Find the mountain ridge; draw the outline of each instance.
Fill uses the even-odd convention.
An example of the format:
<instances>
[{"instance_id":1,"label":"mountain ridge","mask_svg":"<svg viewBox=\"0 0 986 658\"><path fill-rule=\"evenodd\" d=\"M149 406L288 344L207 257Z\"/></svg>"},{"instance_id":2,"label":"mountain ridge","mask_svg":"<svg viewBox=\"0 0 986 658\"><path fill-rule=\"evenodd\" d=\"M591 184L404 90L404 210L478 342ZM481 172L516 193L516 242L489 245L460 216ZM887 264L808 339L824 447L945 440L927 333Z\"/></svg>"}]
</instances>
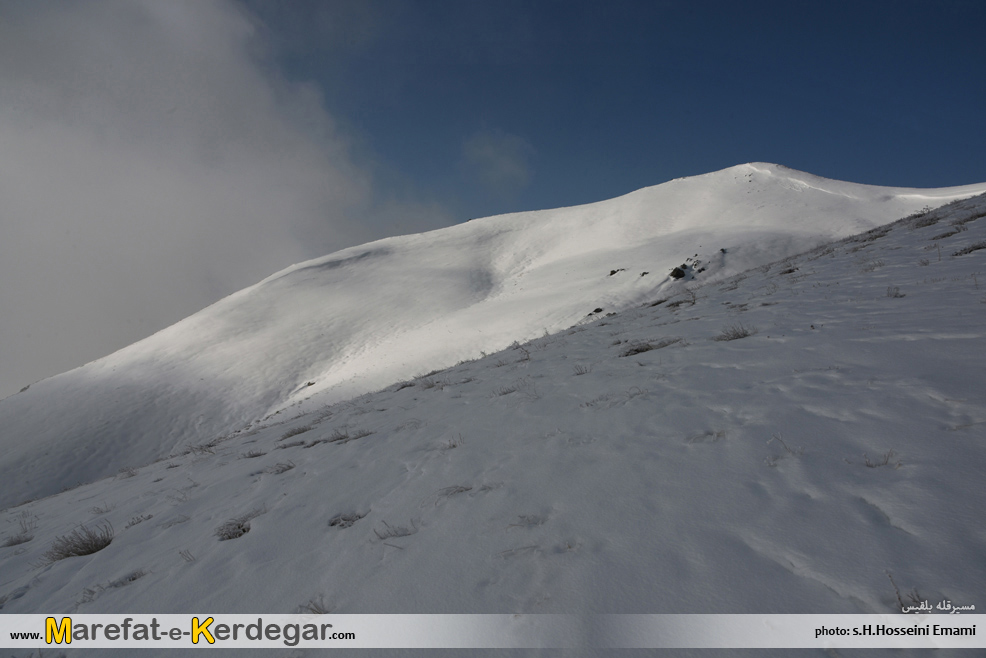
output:
<instances>
[{"instance_id":1,"label":"mountain ridge","mask_svg":"<svg viewBox=\"0 0 986 658\"><path fill-rule=\"evenodd\" d=\"M929 190L868 186L829 180L767 163L753 163L646 188L612 199L582 206L494 216L420 234L387 238L288 267L135 344L0 401L0 479L17 484L3 490L0 505L12 504L17 496L38 496L175 453L206 437L225 434L278 411L344 400L406 378L580 323L600 307L611 313L678 290L695 279L696 265L681 282L667 278L669 269L695 258L708 269L697 280L709 283L829 240L857 233L937 203L986 191L986 184Z\"/></svg>"}]
</instances>

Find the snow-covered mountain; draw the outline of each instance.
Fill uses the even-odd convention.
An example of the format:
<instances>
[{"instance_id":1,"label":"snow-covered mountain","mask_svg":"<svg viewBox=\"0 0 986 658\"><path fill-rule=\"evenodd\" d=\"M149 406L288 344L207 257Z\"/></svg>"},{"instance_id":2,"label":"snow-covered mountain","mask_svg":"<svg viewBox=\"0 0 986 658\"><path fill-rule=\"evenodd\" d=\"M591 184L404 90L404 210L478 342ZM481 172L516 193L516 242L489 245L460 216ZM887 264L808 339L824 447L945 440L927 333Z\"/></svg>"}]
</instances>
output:
<instances>
[{"instance_id":1,"label":"snow-covered mountain","mask_svg":"<svg viewBox=\"0 0 986 658\"><path fill-rule=\"evenodd\" d=\"M270 613L324 610L340 613L889 613L910 597L986 606L986 535L983 530L986 411L986 195L920 213L920 208L986 190L986 186L919 191L856 186L758 163L670 183L591 206L479 220L428 234L389 239L289 268L128 349L33 387L0 403L4 500L47 493L76 477L111 476L0 513L0 608L1 612ZM55 559L50 549L80 526L114 530L111 544L90 555ZM691 274L674 282L667 272L684 263Z\"/></svg>"},{"instance_id":2,"label":"snow-covered mountain","mask_svg":"<svg viewBox=\"0 0 986 658\"><path fill-rule=\"evenodd\" d=\"M775 165L755 163L646 188L622 197L585 206L484 218L423 234L389 238L292 266L138 343L82 367L38 383L0 402L0 507L44 495L164 457L311 399L302 410L346 399L428 371L575 325L599 307L603 314L624 309L690 284L715 281L828 241L868 229L927 207L986 191L986 185L929 190L874 187L828 180ZM686 278L676 282L667 275L673 267L690 264Z\"/></svg>"}]
</instances>

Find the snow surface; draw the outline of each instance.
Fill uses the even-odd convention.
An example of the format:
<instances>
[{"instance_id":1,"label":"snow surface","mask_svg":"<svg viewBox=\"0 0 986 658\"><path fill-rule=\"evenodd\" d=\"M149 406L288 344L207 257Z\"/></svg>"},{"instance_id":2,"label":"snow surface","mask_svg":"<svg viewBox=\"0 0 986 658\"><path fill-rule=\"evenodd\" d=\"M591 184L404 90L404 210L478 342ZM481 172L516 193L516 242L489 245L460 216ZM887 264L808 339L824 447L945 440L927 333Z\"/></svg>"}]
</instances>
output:
<instances>
[{"instance_id":1,"label":"snow surface","mask_svg":"<svg viewBox=\"0 0 986 658\"><path fill-rule=\"evenodd\" d=\"M891 221L925 207L986 191L986 184L933 190L875 187L828 180L772 164L753 163L644 189L616 199L578 207L491 217L427 233L386 239L292 266L140 342L80 368L46 380L0 402L0 507L50 494L158 459L287 409L308 410L381 388L391 383L575 325L596 308L617 312L689 285L691 276L675 284L667 273L690 258L701 261L695 282L710 282Z\"/></svg>"},{"instance_id":2,"label":"snow surface","mask_svg":"<svg viewBox=\"0 0 986 658\"><path fill-rule=\"evenodd\" d=\"M882 213L905 211L977 190L897 191L836 183L770 165L746 165L581 208L492 218L427 234L385 240L288 269L128 349L6 399L2 406L5 451L17 449L32 480L49 467L55 483L101 459L133 469L0 512L0 609L4 613L293 613L315 600L334 613L885 613L900 610L889 572L903 595L986 607L986 491L982 476L986 463L986 197L980 195L816 248L819 236L870 230ZM94 554L44 564L43 556L57 536L108 522L116 531L111 545ZM1 480L5 500L44 490L10 464ZM670 283L666 271L697 253L709 276ZM215 532L228 521L248 517L249 532L221 542ZM732 203L757 195L746 226ZM462 362L419 378L398 379L451 359ZM702 228L685 201L714 208ZM473 360L474 352L512 339L518 344ZM355 397L345 396L389 377L387 387ZM164 445L173 456L156 462L124 461L159 454ZM734 340L715 340L740 326L753 333ZM359 361L375 370L354 380ZM388 370L386 355L407 355Z\"/></svg>"}]
</instances>

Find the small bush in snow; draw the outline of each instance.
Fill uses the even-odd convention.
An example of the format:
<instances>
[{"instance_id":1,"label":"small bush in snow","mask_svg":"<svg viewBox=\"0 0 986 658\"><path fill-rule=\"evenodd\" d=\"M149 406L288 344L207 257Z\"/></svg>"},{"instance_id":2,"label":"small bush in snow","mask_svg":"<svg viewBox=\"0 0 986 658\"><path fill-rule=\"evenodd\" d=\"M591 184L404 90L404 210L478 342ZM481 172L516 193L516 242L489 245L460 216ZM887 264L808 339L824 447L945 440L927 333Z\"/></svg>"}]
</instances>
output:
<instances>
[{"instance_id":1,"label":"small bush in snow","mask_svg":"<svg viewBox=\"0 0 986 658\"><path fill-rule=\"evenodd\" d=\"M885 265L885 262L881 259L877 259L870 262L863 266L861 272L871 272Z\"/></svg>"},{"instance_id":2,"label":"small bush in snow","mask_svg":"<svg viewBox=\"0 0 986 658\"><path fill-rule=\"evenodd\" d=\"M955 228L940 234L933 236L930 240L939 240L951 237L960 233L968 229L965 227L960 225Z\"/></svg>"},{"instance_id":3,"label":"small bush in snow","mask_svg":"<svg viewBox=\"0 0 986 658\"><path fill-rule=\"evenodd\" d=\"M901 460L892 461L895 455L892 449L883 455L882 459L872 462L864 452L864 464L870 468L875 468L883 466L891 466L895 469L901 468L902 464Z\"/></svg>"},{"instance_id":4,"label":"small bush in snow","mask_svg":"<svg viewBox=\"0 0 986 658\"><path fill-rule=\"evenodd\" d=\"M986 213L982 212L977 213L979 214L973 214L968 216L964 218L954 220L950 222L953 225L964 225L973 221L986 217Z\"/></svg>"},{"instance_id":5,"label":"small bush in snow","mask_svg":"<svg viewBox=\"0 0 986 658\"><path fill-rule=\"evenodd\" d=\"M422 378L418 380L417 385L426 390L436 388L442 390L451 385L448 377L440 379L428 377L430 378Z\"/></svg>"},{"instance_id":6,"label":"small bush in snow","mask_svg":"<svg viewBox=\"0 0 986 658\"><path fill-rule=\"evenodd\" d=\"M112 587L124 587L134 582L149 573L143 569L137 569L111 582L109 586Z\"/></svg>"},{"instance_id":7,"label":"small bush in snow","mask_svg":"<svg viewBox=\"0 0 986 658\"><path fill-rule=\"evenodd\" d=\"M962 249L953 253L952 256L959 256L966 255L975 251L979 250L986 249L986 241L981 241L970 246L964 249Z\"/></svg>"},{"instance_id":8,"label":"small bush in snow","mask_svg":"<svg viewBox=\"0 0 986 658\"><path fill-rule=\"evenodd\" d=\"M421 428L425 423L419 419L415 418L411 418L402 423L395 428L395 431L412 430L416 430Z\"/></svg>"},{"instance_id":9,"label":"small bush in snow","mask_svg":"<svg viewBox=\"0 0 986 658\"><path fill-rule=\"evenodd\" d=\"M226 522L219 526L215 531L215 535L222 541L238 538L250 531L250 526L249 522L234 519Z\"/></svg>"},{"instance_id":10,"label":"small bush in snow","mask_svg":"<svg viewBox=\"0 0 986 658\"><path fill-rule=\"evenodd\" d=\"M348 528L353 526L357 521L363 518L366 514L352 512L338 514L331 518L327 524L331 527Z\"/></svg>"},{"instance_id":11,"label":"small bush in snow","mask_svg":"<svg viewBox=\"0 0 986 658\"><path fill-rule=\"evenodd\" d=\"M43 563L47 564L70 557L88 555L100 551L111 543L114 537L114 532L111 524L107 522L91 530L85 526L81 526L68 535L57 537L50 548L42 556Z\"/></svg>"},{"instance_id":12,"label":"small bush in snow","mask_svg":"<svg viewBox=\"0 0 986 658\"><path fill-rule=\"evenodd\" d=\"M905 220L912 220L911 228L914 229L926 227L933 225L939 221L938 217L930 215L931 210L930 206L925 206L922 210L906 217Z\"/></svg>"},{"instance_id":13,"label":"small bush in snow","mask_svg":"<svg viewBox=\"0 0 986 658\"><path fill-rule=\"evenodd\" d=\"M679 337L663 339L655 342L640 342L634 343L625 349L620 353L620 357L626 357L654 350L660 349L684 340Z\"/></svg>"},{"instance_id":14,"label":"small bush in snow","mask_svg":"<svg viewBox=\"0 0 986 658\"><path fill-rule=\"evenodd\" d=\"M2 546L6 547L10 547L18 545L29 542L34 538L33 534L27 534L21 533L7 538Z\"/></svg>"},{"instance_id":15,"label":"small bush in snow","mask_svg":"<svg viewBox=\"0 0 986 658\"><path fill-rule=\"evenodd\" d=\"M304 433L309 431L314 428L310 425L306 425L295 428L284 433L277 441L282 441L287 439Z\"/></svg>"},{"instance_id":16,"label":"small bush in snow","mask_svg":"<svg viewBox=\"0 0 986 658\"><path fill-rule=\"evenodd\" d=\"M134 517L129 521L125 527L125 529L128 529L154 517L151 513L146 515L139 515Z\"/></svg>"},{"instance_id":17,"label":"small bush in snow","mask_svg":"<svg viewBox=\"0 0 986 658\"><path fill-rule=\"evenodd\" d=\"M185 522L189 521L190 517L183 515L179 515L179 516L169 520L161 524L161 527L166 529Z\"/></svg>"},{"instance_id":18,"label":"small bush in snow","mask_svg":"<svg viewBox=\"0 0 986 658\"><path fill-rule=\"evenodd\" d=\"M392 526L384 521L383 523L385 527L384 531L382 533L374 528L374 532L380 540L384 540L390 538L396 538L409 536L415 534L418 530L413 520L412 519L410 528L403 526Z\"/></svg>"},{"instance_id":19,"label":"small bush in snow","mask_svg":"<svg viewBox=\"0 0 986 658\"><path fill-rule=\"evenodd\" d=\"M22 514L19 522L20 530L18 534L8 537L3 544L4 547L10 547L29 542L34 538L34 530L36 529L37 521L36 517L32 517L25 513Z\"/></svg>"},{"instance_id":20,"label":"small bush in snow","mask_svg":"<svg viewBox=\"0 0 986 658\"><path fill-rule=\"evenodd\" d=\"M373 431L362 429L357 429L349 430L345 428L336 428L329 437L320 439L306 446L306 448L321 443L345 443L372 435Z\"/></svg>"},{"instance_id":21,"label":"small bush in snow","mask_svg":"<svg viewBox=\"0 0 986 658\"><path fill-rule=\"evenodd\" d=\"M518 515L519 522L507 525L507 529L516 527L525 528L541 526L547 521L546 517L539 515Z\"/></svg>"},{"instance_id":22,"label":"small bush in snow","mask_svg":"<svg viewBox=\"0 0 986 658\"><path fill-rule=\"evenodd\" d=\"M754 326L747 327L741 323L734 325L729 325L723 328L722 332L712 339L716 341L731 341L747 337L758 333L758 328Z\"/></svg>"},{"instance_id":23,"label":"small bush in snow","mask_svg":"<svg viewBox=\"0 0 986 658\"><path fill-rule=\"evenodd\" d=\"M801 457L804 453L804 447L800 447L796 450L792 450L785 442L780 434L773 434L771 439L767 441L767 445L775 441L779 443L790 456Z\"/></svg>"},{"instance_id":24,"label":"small bush in snow","mask_svg":"<svg viewBox=\"0 0 986 658\"><path fill-rule=\"evenodd\" d=\"M262 508L258 508L245 515L230 520L225 522L216 529L215 535L222 541L238 538L250 531L250 521L265 512L266 510Z\"/></svg>"},{"instance_id":25,"label":"small bush in snow","mask_svg":"<svg viewBox=\"0 0 986 658\"><path fill-rule=\"evenodd\" d=\"M438 491L438 499L445 498L449 498L460 493L464 493L472 490L472 486L456 485L454 486L446 487ZM436 500L436 506L438 501Z\"/></svg>"},{"instance_id":26,"label":"small bush in snow","mask_svg":"<svg viewBox=\"0 0 986 658\"><path fill-rule=\"evenodd\" d=\"M507 386L501 386L494 389L492 393L492 397L498 397L507 395L511 393L516 392L517 388L514 386L509 385Z\"/></svg>"},{"instance_id":27,"label":"small bush in snow","mask_svg":"<svg viewBox=\"0 0 986 658\"><path fill-rule=\"evenodd\" d=\"M463 444L462 434L459 434L456 438L452 438L447 441L441 446L441 450L445 451L457 448L458 447Z\"/></svg>"},{"instance_id":28,"label":"small bush in snow","mask_svg":"<svg viewBox=\"0 0 986 658\"><path fill-rule=\"evenodd\" d=\"M125 587L149 573L143 569L137 569L117 579L110 582L105 585L99 584L83 589L80 600L76 604L83 604L90 603L97 599L108 589Z\"/></svg>"},{"instance_id":29,"label":"small bush in snow","mask_svg":"<svg viewBox=\"0 0 986 658\"><path fill-rule=\"evenodd\" d=\"M692 443L717 442L726 438L727 434L725 430L709 430L704 432L692 435L687 438L685 442Z\"/></svg>"},{"instance_id":30,"label":"small bush in snow","mask_svg":"<svg viewBox=\"0 0 986 658\"><path fill-rule=\"evenodd\" d=\"M905 294L901 293L899 287L895 286L891 286L887 288L887 294L886 292L887 297L894 298L901 298L905 296Z\"/></svg>"}]
</instances>

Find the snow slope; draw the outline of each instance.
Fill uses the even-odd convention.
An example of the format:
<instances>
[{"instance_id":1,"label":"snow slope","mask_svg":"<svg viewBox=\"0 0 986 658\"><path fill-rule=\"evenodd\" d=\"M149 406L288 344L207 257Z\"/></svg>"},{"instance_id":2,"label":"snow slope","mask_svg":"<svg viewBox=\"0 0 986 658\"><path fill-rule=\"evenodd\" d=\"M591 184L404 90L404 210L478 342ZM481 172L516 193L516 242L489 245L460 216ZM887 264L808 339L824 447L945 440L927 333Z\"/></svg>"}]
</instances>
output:
<instances>
[{"instance_id":1,"label":"snow slope","mask_svg":"<svg viewBox=\"0 0 986 658\"><path fill-rule=\"evenodd\" d=\"M706 269L697 280L716 281L759 264L794 254L824 241L859 232L930 206L986 190L986 185L930 190L873 187L833 181L769 164L749 164L644 189L613 200L578 207L491 217L423 234L389 238L290 267L138 343L78 369L40 382L0 403L0 506L48 494L174 453L191 444L229 432L316 395L314 405L343 400L393 382L574 325L597 307L613 313L675 287L667 275L671 268L695 257Z\"/></svg>"},{"instance_id":2,"label":"snow slope","mask_svg":"<svg viewBox=\"0 0 986 658\"><path fill-rule=\"evenodd\" d=\"M627 265L627 282L605 276L577 312L611 285L625 310L352 399L329 403L331 390L258 425L220 438L190 429L186 441L200 444L183 454L1 512L0 577L2 613L291 613L317 605L334 613L893 613L901 596L986 607L986 531L983 526L986 414L986 197L979 196L729 276L731 249L714 280L634 296L641 262L612 251L594 265ZM121 373L136 353L168 364L164 339L240 318L255 326L235 341L259 340L266 326L240 302L255 296L270 304L348 266L331 266L359 249L285 271L130 350L88 367ZM44 552L81 523L92 529L108 522L116 531L111 544L95 554L45 563ZM513 216L449 230L507 242ZM243 536L221 541L216 532L233 518L250 525ZM125 426L134 438L158 436L135 414ZM900 652L787 652L783 655L891 656ZM364 248L399 253L420 235ZM551 263L550 248L532 247L522 262ZM185 355L190 342L175 341L174 354ZM710 175L713 181L755 168ZM533 305L535 292L513 294ZM842 226L833 210L825 226ZM287 322L283 307L270 324ZM109 424L122 407L101 416ZM312 356L299 337L296 351Z\"/></svg>"}]
</instances>

